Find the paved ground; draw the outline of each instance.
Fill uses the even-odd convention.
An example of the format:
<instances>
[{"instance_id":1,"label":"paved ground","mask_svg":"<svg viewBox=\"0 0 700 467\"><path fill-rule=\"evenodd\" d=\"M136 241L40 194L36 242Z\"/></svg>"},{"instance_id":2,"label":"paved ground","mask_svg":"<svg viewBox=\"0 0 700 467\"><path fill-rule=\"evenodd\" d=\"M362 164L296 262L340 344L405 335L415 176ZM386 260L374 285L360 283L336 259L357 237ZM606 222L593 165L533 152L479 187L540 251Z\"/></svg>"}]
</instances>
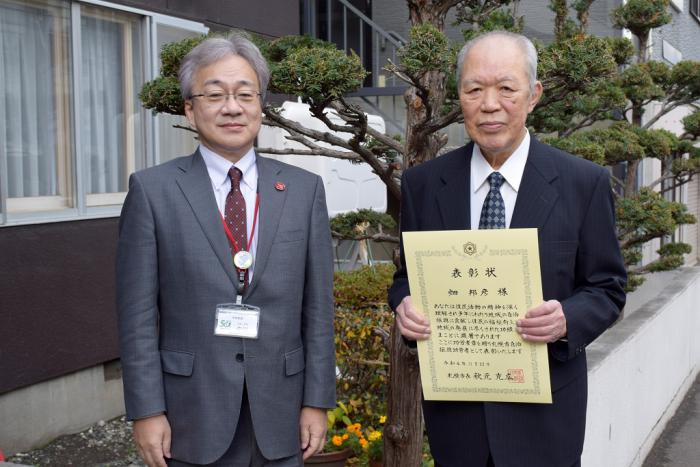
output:
<instances>
[{"instance_id":1,"label":"paved ground","mask_svg":"<svg viewBox=\"0 0 700 467\"><path fill-rule=\"evenodd\" d=\"M643 467L700 467L700 374L693 384L675 414L666 427L662 435L657 441L644 462Z\"/></svg>"}]
</instances>

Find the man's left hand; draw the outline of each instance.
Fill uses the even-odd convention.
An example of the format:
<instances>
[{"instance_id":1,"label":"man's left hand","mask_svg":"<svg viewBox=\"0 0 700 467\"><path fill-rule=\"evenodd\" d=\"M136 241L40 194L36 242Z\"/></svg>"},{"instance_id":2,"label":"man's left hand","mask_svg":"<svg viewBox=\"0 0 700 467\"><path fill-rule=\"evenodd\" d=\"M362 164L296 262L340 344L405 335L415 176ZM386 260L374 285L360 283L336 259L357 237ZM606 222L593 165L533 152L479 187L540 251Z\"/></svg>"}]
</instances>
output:
<instances>
[{"instance_id":1,"label":"man's left hand","mask_svg":"<svg viewBox=\"0 0 700 467\"><path fill-rule=\"evenodd\" d=\"M557 341L567 335L567 330L566 319L560 302L556 300L550 300L531 309L526 313L525 318L518 320L516 324L518 332L524 340L531 342L541 342L548 343Z\"/></svg>"},{"instance_id":2,"label":"man's left hand","mask_svg":"<svg viewBox=\"0 0 700 467\"><path fill-rule=\"evenodd\" d=\"M326 410L313 407L303 407L300 414L301 449L303 453L303 459L306 460L314 454L319 452L325 443L325 438L327 427L327 419Z\"/></svg>"}]
</instances>

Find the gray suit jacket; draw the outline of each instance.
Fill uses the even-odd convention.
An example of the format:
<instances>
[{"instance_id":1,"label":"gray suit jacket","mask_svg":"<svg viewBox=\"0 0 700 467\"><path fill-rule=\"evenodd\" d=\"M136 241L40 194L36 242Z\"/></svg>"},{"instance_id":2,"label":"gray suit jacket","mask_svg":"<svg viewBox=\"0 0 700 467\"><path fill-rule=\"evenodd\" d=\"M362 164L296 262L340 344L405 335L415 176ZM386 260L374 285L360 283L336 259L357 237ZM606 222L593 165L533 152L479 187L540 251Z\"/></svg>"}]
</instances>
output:
<instances>
[{"instance_id":1,"label":"gray suit jacket","mask_svg":"<svg viewBox=\"0 0 700 467\"><path fill-rule=\"evenodd\" d=\"M257 161L260 203L258 242L255 273L242 301L261 307L259 339L248 339L214 336L216 304L234 301L236 275L206 167L199 152L133 174L121 217L117 262L117 302L126 409L129 420L165 412L172 428L172 457L191 463L205 464L217 460L229 447L236 429L245 381L255 432L261 452L269 459L291 456L299 451L299 417L302 406L335 407L335 373L333 331L332 250L323 183L319 177L298 168L258 156ZM286 185L284 190L275 189L277 181Z\"/></svg>"}]
</instances>

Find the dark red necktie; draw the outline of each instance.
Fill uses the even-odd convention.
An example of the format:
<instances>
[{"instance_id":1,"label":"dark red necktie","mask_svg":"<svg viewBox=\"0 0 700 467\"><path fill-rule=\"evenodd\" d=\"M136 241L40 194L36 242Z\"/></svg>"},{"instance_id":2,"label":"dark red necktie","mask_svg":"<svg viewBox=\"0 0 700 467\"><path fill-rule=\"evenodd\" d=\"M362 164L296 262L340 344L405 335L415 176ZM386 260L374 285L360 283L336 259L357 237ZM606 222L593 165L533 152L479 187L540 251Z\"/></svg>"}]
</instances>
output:
<instances>
[{"instance_id":1,"label":"dark red necktie","mask_svg":"<svg viewBox=\"0 0 700 467\"><path fill-rule=\"evenodd\" d=\"M246 204L240 188L240 184L242 177L242 172L237 167L232 167L229 171L229 176L231 180L231 189L226 199L225 210L225 219L239 249L234 251L232 246L232 255L238 251L243 250L247 250L247 227ZM248 283L248 275L246 270L245 282Z\"/></svg>"}]
</instances>

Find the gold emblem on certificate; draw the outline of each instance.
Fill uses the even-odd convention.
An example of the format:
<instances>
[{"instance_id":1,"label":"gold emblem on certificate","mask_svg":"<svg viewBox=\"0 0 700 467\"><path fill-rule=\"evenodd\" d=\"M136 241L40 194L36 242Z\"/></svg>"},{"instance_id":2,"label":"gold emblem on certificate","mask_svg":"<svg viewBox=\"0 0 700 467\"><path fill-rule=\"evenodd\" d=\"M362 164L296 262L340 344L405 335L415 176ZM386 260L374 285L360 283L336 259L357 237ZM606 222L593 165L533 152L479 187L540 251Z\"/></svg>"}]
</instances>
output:
<instances>
[{"instance_id":1,"label":"gold emblem on certificate","mask_svg":"<svg viewBox=\"0 0 700 467\"><path fill-rule=\"evenodd\" d=\"M552 403L546 344L534 344L524 341L516 331L515 322L531 308L542 303L541 278L537 234L537 229L503 229L426 232L403 232L403 242L413 305L430 319L432 333L429 339L418 342L419 365L425 400L454 400Z\"/></svg>"},{"instance_id":2,"label":"gold emblem on certificate","mask_svg":"<svg viewBox=\"0 0 700 467\"><path fill-rule=\"evenodd\" d=\"M253 263L253 256L249 251L241 250L234 255L233 261L235 266L239 269L245 270L251 267Z\"/></svg>"}]
</instances>

